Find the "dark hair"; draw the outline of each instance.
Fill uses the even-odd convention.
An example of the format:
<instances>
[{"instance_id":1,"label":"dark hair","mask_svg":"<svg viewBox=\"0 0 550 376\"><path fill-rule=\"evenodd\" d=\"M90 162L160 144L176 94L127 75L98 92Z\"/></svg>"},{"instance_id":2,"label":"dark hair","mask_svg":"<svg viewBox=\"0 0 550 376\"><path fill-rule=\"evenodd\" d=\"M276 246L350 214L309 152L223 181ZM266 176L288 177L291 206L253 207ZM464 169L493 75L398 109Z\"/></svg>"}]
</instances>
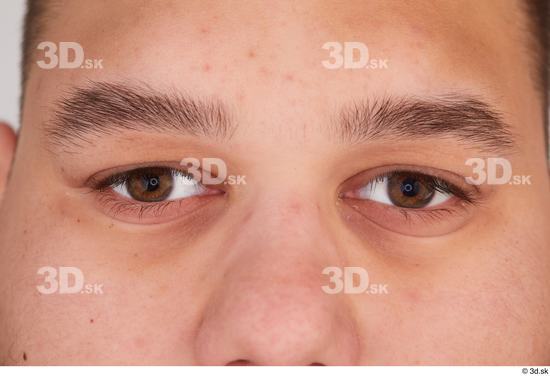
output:
<instances>
[{"instance_id":1,"label":"dark hair","mask_svg":"<svg viewBox=\"0 0 550 376\"><path fill-rule=\"evenodd\" d=\"M536 77L534 81L536 82L540 93L543 99L544 123L544 131L547 159L549 156L549 108L550 104L549 97L550 53L550 0L524 0L527 14L531 21L531 33L532 35L531 42L534 60Z\"/></svg>"},{"instance_id":2,"label":"dark hair","mask_svg":"<svg viewBox=\"0 0 550 376\"><path fill-rule=\"evenodd\" d=\"M550 0L521 0L527 15L530 20L529 25L529 49L533 58L535 76L534 81L543 99L545 141L548 153L548 123L549 92L550 48L549 42L550 36ZM50 14L55 12L55 3L50 0L27 0L27 9L24 22L24 34L22 46L22 97L23 97L28 76L35 49L39 36L42 32L46 19L46 11Z\"/></svg>"},{"instance_id":3,"label":"dark hair","mask_svg":"<svg viewBox=\"0 0 550 376\"><path fill-rule=\"evenodd\" d=\"M22 69L21 71L22 95L24 95L24 91L34 54L35 48L38 42L39 36L42 32L45 19L47 0L27 0L26 11L24 23L22 46Z\"/></svg>"}]
</instances>

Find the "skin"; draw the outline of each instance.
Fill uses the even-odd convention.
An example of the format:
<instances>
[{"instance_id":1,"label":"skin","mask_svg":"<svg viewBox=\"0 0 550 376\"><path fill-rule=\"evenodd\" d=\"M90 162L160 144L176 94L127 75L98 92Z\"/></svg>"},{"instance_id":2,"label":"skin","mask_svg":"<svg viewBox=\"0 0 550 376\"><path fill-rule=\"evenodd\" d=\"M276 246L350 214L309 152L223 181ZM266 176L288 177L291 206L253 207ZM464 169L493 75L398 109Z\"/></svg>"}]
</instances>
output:
<instances>
[{"instance_id":1,"label":"skin","mask_svg":"<svg viewBox=\"0 0 550 376\"><path fill-rule=\"evenodd\" d=\"M135 5L118 2L70 2L57 7L39 40L79 42L88 56L103 59L104 70L41 70L33 63L27 85L16 153L14 135L6 126L0 127L0 362L4 364L249 364L261 365L526 364L550 364L550 252L550 189L544 147L542 103L533 81L533 63L522 27L527 21L516 1L406 2L286 2L207 3L203 1ZM451 92L478 94L502 114L515 136L516 149L507 156L515 175L531 175L532 185L481 186L483 204L470 206L467 212L412 222L413 231L427 231L454 221L461 224L443 233L420 237L402 234L403 220L383 224L377 213L366 219L339 197L351 176L383 166L406 165L449 171L460 177L471 176L467 158L500 156L481 153L454 140L430 139L369 142L353 145L335 141L329 131L335 108L350 101L389 95L435 96ZM215 97L227 104L238 127L229 141L187 135L129 132L102 137L70 154L49 145L44 125L64 90L88 81L141 81L160 89L169 87L196 97ZM146 162L178 161L188 157L221 157L232 175L246 175L246 184L225 187L226 195L187 199L190 207L175 218L154 224L130 224L110 214L98 204L98 193L87 193L84 182L99 171ZM320 63L329 53L320 48L326 41L360 41L368 45L372 58L389 59L388 70L326 70ZM40 294L36 287L45 279L36 272L43 266L73 266L82 270L87 283L103 283L103 294ZM328 266L359 266L368 271L371 283L388 285L388 294L325 294L320 287L329 282L322 270Z\"/></svg>"}]
</instances>

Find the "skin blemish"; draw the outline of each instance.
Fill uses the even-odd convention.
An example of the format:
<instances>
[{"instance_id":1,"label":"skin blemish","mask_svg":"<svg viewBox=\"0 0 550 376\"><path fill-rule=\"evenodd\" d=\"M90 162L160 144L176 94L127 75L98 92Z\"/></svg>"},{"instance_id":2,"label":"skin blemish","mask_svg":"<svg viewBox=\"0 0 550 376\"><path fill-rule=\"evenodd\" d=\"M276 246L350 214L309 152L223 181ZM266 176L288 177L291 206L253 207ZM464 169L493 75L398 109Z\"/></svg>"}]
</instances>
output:
<instances>
[{"instance_id":1,"label":"skin blemish","mask_svg":"<svg viewBox=\"0 0 550 376\"><path fill-rule=\"evenodd\" d=\"M210 72L212 67L207 63L205 63L202 68L203 72Z\"/></svg>"},{"instance_id":2,"label":"skin blemish","mask_svg":"<svg viewBox=\"0 0 550 376\"><path fill-rule=\"evenodd\" d=\"M90 319L90 323L93 324L94 323L94 319Z\"/></svg>"},{"instance_id":3,"label":"skin blemish","mask_svg":"<svg viewBox=\"0 0 550 376\"><path fill-rule=\"evenodd\" d=\"M294 81L294 76L291 74L285 74L284 77L284 79L291 82Z\"/></svg>"},{"instance_id":4,"label":"skin blemish","mask_svg":"<svg viewBox=\"0 0 550 376\"><path fill-rule=\"evenodd\" d=\"M80 219L78 217L77 219L77 223L80 223Z\"/></svg>"},{"instance_id":5,"label":"skin blemish","mask_svg":"<svg viewBox=\"0 0 550 376\"><path fill-rule=\"evenodd\" d=\"M199 29L199 30L201 34L206 34L210 33L210 29L208 27L204 26Z\"/></svg>"},{"instance_id":6,"label":"skin blemish","mask_svg":"<svg viewBox=\"0 0 550 376\"><path fill-rule=\"evenodd\" d=\"M252 48L250 51L249 49L247 56L249 59L253 59L256 58L257 54L256 53Z\"/></svg>"},{"instance_id":7,"label":"skin blemish","mask_svg":"<svg viewBox=\"0 0 550 376\"><path fill-rule=\"evenodd\" d=\"M27 356L26 352L23 352L23 360L26 361L27 361Z\"/></svg>"},{"instance_id":8,"label":"skin blemish","mask_svg":"<svg viewBox=\"0 0 550 376\"><path fill-rule=\"evenodd\" d=\"M271 71L266 67L261 67L259 70L260 75L264 76L265 77L270 77L271 75Z\"/></svg>"}]
</instances>

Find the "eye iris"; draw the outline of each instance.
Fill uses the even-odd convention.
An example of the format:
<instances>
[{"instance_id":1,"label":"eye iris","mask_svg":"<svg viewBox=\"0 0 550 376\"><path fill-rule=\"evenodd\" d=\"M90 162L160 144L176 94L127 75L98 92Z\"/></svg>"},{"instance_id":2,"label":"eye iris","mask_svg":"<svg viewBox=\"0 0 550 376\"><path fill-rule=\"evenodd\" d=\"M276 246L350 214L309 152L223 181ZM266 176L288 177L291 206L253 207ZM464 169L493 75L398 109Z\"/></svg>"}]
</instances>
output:
<instances>
[{"instance_id":1,"label":"eye iris","mask_svg":"<svg viewBox=\"0 0 550 376\"><path fill-rule=\"evenodd\" d=\"M126 183L128 192L133 199L145 202L153 202L165 200L170 194L173 188L173 176L169 170L159 169L141 169L133 172Z\"/></svg>"},{"instance_id":2,"label":"eye iris","mask_svg":"<svg viewBox=\"0 0 550 376\"><path fill-rule=\"evenodd\" d=\"M432 200L435 190L431 182L431 178L427 176L396 172L388 180L388 195L393 204L400 207L409 208L420 208L425 206Z\"/></svg>"}]
</instances>

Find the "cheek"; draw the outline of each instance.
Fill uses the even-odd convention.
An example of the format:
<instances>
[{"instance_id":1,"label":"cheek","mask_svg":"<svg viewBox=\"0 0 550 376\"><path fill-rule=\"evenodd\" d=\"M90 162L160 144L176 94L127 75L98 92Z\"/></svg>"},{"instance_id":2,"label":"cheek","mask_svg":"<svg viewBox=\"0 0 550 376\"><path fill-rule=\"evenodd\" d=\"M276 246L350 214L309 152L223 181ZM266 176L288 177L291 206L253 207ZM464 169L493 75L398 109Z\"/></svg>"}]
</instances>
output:
<instances>
[{"instance_id":1,"label":"cheek","mask_svg":"<svg viewBox=\"0 0 550 376\"><path fill-rule=\"evenodd\" d=\"M43 215L38 209L34 215L16 222L23 227L14 227L1 235L2 249L3 258L0 297L9 310L3 311L0 317L0 329L9 323L6 334L0 341L0 347L16 354L16 362L20 361L19 352L27 354L28 362L48 364L53 353L63 354L63 363L72 358L89 364L95 356L100 363L116 357L118 361L125 361L124 357L144 355L153 351L169 360L170 352L184 347L199 319L198 311L201 306L201 294L205 286L195 277L199 272L194 266L201 254L183 246L188 244L179 238L145 242L129 241L127 236L116 236L115 231L107 226L98 234L93 232L94 225L87 222L86 218L59 214ZM70 268L67 281L70 288L82 280L84 290L68 293L61 293L60 267ZM157 339L131 351L111 354L112 344L133 348L135 339L140 336ZM45 294L38 291L37 286L51 287L52 283L58 283L57 292ZM50 269L40 276L38 270L44 266ZM162 249L167 253L161 257ZM183 353L193 354L190 350Z\"/></svg>"},{"instance_id":2,"label":"cheek","mask_svg":"<svg viewBox=\"0 0 550 376\"><path fill-rule=\"evenodd\" d=\"M2 301L11 307L7 315L2 315L0 324L9 323L7 334L0 342L2 348L12 347L12 353L26 352L30 364L55 362L55 353L63 354L63 358L57 361L66 363L71 358L77 363L139 362L148 357L160 359L166 363L181 361L182 354L194 354L191 347L193 333L199 322L206 286L195 275L202 272L193 268L195 260L190 257L148 263L142 253L111 257L102 253L98 245L89 239L77 239L64 236L60 228L54 231L29 233L19 250L24 252L19 256L12 274L2 276L13 286L0 294ZM72 293L61 293L61 267L69 267L68 286L74 286L81 275L84 285L83 290ZM57 292L46 294L38 292L37 286L50 288L52 277L59 284ZM37 275L38 269L45 266L51 267L47 274ZM112 351L114 344L128 351ZM56 275L51 275L52 268Z\"/></svg>"},{"instance_id":3,"label":"cheek","mask_svg":"<svg viewBox=\"0 0 550 376\"><path fill-rule=\"evenodd\" d=\"M373 282L388 283L389 294L360 298L356 301L359 324L364 342L364 360L376 359L379 364L402 364L404 360L436 364L523 364L534 358L545 363L550 350L547 339L549 334L547 321L550 300L545 288L546 281L540 278L545 272L535 258L522 255L532 244L521 244L526 248L510 247L509 240L503 239L499 244L492 244L491 248L481 244L469 249L447 249L436 258L420 260L416 264L386 265L386 269L372 270Z\"/></svg>"},{"instance_id":4,"label":"cheek","mask_svg":"<svg viewBox=\"0 0 550 376\"><path fill-rule=\"evenodd\" d=\"M462 260L456 260L440 266L439 270L425 286L425 290L405 292L401 299L410 312L410 329L415 326L422 327L425 334L420 341L423 346L429 346L437 354L438 360L446 358L455 362L496 363L500 364L523 363L530 359L538 359L549 350L544 348L543 339L549 334L543 325L548 314L548 297L542 296L543 286L536 286L536 277L528 271L536 271L537 266L530 260L524 259L519 262L510 262L516 250L503 248L489 250L477 249L478 255L469 254ZM442 343L446 343L444 347L437 347ZM459 359L456 354L461 354Z\"/></svg>"}]
</instances>

